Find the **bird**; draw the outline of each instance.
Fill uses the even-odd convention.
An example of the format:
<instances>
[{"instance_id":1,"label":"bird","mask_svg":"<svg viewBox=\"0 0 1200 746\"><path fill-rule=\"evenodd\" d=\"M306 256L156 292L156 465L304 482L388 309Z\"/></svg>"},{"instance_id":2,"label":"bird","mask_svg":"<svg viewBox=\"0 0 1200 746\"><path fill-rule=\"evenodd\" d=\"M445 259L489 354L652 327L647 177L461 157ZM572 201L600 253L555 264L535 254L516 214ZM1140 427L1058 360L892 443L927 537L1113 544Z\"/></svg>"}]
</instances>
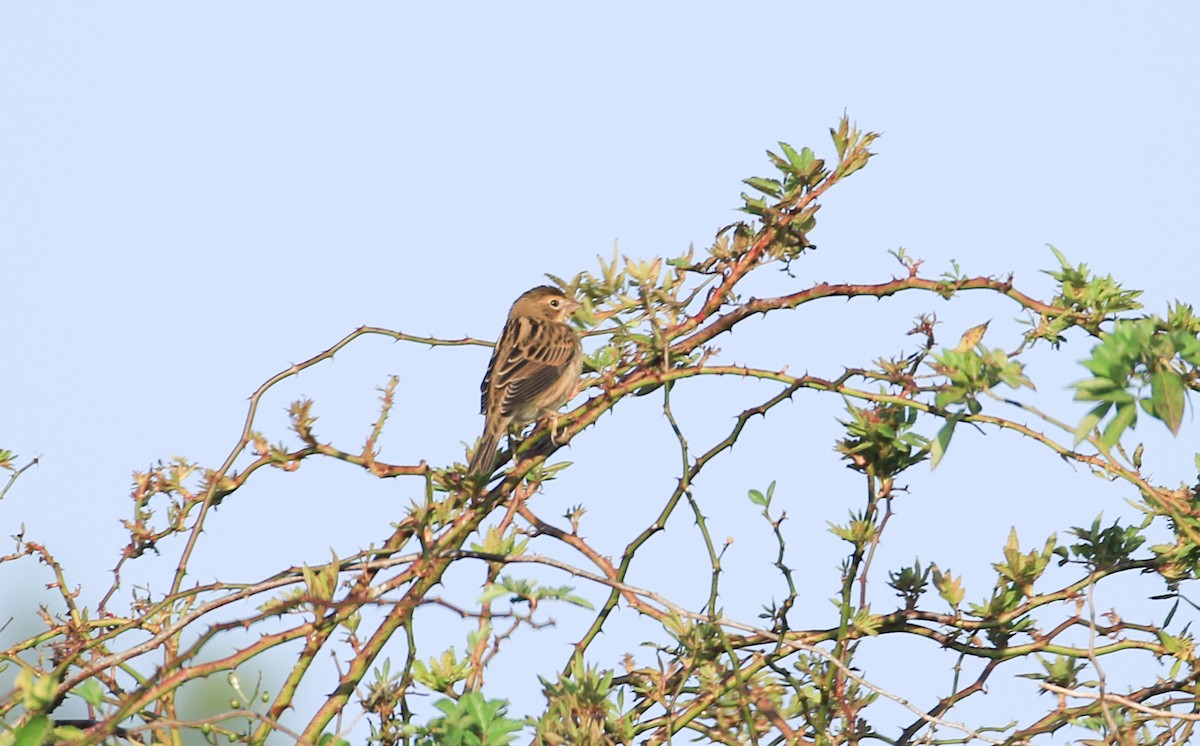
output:
<instances>
[{"instance_id":1,"label":"bird","mask_svg":"<svg viewBox=\"0 0 1200 746\"><path fill-rule=\"evenodd\" d=\"M468 474L490 476L496 461L496 451L501 435L512 426L521 427L559 409L574 394L582 372L583 354L579 337L566 321L582 305L554 286L538 286L525 292L512 305L503 331L495 347L481 385L481 412L485 417L485 427L471 459Z\"/></svg>"}]
</instances>

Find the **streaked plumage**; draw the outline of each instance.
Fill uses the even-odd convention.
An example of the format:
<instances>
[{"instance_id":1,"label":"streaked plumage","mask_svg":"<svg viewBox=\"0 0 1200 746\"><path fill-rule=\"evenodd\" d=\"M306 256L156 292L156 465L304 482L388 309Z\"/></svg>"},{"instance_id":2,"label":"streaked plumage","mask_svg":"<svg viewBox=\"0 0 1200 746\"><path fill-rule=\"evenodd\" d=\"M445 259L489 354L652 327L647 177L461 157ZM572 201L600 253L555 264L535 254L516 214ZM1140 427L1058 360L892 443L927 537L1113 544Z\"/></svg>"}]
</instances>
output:
<instances>
[{"instance_id":1,"label":"streaked plumage","mask_svg":"<svg viewBox=\"0 0 1200 746\"><path fill-rule=\"evenodd\" d=\"M485 428L472 457L468 473L489 475L494 467L499 439L511 425L523 426L559 409L574 391L582 371L582 351L579 338L565 320L581 305L555 287L539 286L526 292L513 304L481 385L481 413L485 415Z\"/></svg>"}]
</instances>

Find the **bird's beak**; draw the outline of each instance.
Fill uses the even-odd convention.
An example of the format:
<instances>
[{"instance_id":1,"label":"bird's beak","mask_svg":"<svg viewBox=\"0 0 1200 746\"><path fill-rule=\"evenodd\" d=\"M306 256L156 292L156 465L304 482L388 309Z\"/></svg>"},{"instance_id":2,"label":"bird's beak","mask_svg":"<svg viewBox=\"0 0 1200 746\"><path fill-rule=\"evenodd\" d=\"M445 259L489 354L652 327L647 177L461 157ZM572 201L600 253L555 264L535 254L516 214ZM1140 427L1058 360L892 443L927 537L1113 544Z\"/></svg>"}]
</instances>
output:
<instances>
[{"instance_id":1,"label":"bird's beak","mask_svg":"<svg viewBox=\"0 0 1200 746\"><path fill-rule=\"evenodd\" d=\"M566 298L562 318L563 322L574 318L574 314L582 308L582 304L571 298ZM583 322L578 319L574 319L578 324Z\"/></svg>"}]
</instances>

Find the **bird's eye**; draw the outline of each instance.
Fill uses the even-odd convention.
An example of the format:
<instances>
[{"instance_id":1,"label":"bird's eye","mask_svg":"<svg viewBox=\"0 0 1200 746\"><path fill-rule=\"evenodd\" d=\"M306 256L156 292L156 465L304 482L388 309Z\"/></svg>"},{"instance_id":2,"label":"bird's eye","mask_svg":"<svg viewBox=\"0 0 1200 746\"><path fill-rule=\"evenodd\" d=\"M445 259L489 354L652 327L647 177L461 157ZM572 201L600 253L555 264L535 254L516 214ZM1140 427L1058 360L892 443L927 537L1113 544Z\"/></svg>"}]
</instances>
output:
<instances>
[{"instance_id":1,"label":"bird's eye","mask_svg":"<svg viewBox=\"0 0 1200 746\"><path fill-rule=\"evenodd\" d=\"M550 306L554 308L559 308L561 305L561 301L558 299L551 299L549 302Z\"/></svg>"}]
</instances>

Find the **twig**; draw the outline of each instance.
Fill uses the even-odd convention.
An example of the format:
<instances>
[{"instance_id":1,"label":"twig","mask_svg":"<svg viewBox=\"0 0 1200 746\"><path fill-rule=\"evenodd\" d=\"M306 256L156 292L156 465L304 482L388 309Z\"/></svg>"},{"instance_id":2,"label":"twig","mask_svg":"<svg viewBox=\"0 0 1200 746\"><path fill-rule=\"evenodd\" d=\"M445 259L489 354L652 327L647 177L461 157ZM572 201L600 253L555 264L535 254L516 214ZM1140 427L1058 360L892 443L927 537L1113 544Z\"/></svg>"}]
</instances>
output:
<instances>
[{"instance_id":1,"label":"twig","mask_svg":"<svg viewBox=\"0 0 1200 746\"><path fill-rule=\"evenodd\" d=\"M1147 706L1126 697L1108 692L1104 693L1083 691L1076 689L1071 689L1046 682L1041 682L1040 687L1050 692L1070 697L1094 700L1110 700L1143 713L1156 717L1187 721L1200 722L1200 714L1192 713L1176 713Z\"/></svg>"},{"instance_id":2,"label":"twig","mask_svg":"<svg viewBox=\"0 0 1200 746\"><path fill-rule=\"evenodd\" d=\"M15 481L27 470L31 467L38 464L40 460L40 456L34 458L27 464L11 474L4 487L0 491L0 500L3 500L5 496Z\"/></svg>"}]
</instances>

